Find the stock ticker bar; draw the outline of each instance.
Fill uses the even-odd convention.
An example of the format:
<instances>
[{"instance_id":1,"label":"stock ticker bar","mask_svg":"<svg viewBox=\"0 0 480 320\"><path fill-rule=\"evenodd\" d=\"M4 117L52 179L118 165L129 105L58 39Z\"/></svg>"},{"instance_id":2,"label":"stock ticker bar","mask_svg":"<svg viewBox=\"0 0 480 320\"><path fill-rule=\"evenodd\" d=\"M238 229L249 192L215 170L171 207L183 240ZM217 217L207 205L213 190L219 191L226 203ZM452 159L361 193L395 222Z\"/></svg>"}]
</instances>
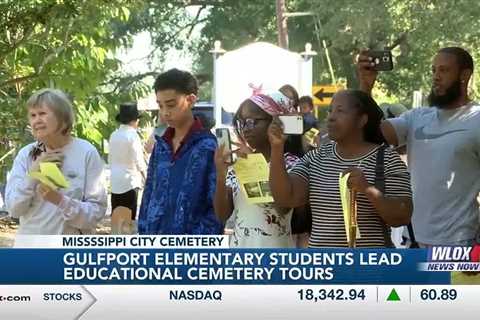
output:
<instances>
[{"instance_id":1,"label":"stock ticker bar","mask_svg":"<svg viewBox=\"0 0 480 320\"><path fill-rule=\"evenodd\" d=\"M480 289L478 285L463 286L451 285L452 274L463 279L463 283L479 283L475 273L450 272L446 266L462 264L475 266L479 263L472 260L472 249L465 247L439 247L422 249L227 249L224 236L195 238L168 236L117 236L108 241L106 237L90 236L65 236L29 239L23 249L0 249L0 317L20 319L39 312L43 318L108 319L131 319L131 315L144 319L153 319L157 311L166 318L184 319L196 314L201 318L224 319L227 311L230 319L250 317L254 319L261 318L289 319L293 318L316 319L323 315L328 316L333 312L341 318L372 319L371 310L375 310L375 318L403 319L410 314L413 319L422 314L435 314L436 319L450 319L459 314L470 314L478 316L478 300ZM165 247L163 243L174 243L173 247ZM392 311L401 311L401 317ZM435 266L443 264L442 270Z\"/></svg>"}]
</instances>

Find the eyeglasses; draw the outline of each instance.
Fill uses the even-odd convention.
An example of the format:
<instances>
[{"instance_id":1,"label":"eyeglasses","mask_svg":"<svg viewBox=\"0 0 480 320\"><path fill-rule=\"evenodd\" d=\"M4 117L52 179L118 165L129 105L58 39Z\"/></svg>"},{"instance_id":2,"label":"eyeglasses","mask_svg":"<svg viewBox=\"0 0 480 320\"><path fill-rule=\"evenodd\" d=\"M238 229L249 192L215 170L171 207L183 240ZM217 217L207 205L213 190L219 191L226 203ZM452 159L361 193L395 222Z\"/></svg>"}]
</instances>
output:
<instances>
[{"instance_id":1,"label":"eyeglasses","mask_svg":"<svg viewBox=\"0 0 480 320\"><path fill-rule=\"evenodd\" d=\"M260 121L267 121L271 119L265 118L247 118L245 119L238 119L237 122L237 127L242 130L249 129L251 130L252 129L256 127Z\"/></svg>"}]
</instances>

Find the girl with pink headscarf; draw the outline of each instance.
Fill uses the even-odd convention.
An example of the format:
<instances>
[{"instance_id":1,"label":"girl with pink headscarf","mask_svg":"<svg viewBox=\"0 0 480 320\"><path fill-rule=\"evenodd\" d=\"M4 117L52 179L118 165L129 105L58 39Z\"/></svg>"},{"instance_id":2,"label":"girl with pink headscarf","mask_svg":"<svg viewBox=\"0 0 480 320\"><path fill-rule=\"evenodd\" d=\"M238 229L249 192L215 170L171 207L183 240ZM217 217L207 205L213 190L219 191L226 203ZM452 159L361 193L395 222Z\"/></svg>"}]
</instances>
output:
<instances>
[{"instance_id":1,"label":"girl with pink headscarf","mask_svg":"<svg viewBox=\"0 0 480 320\"><path fill-rule=\"evenodd\" d=\"M281 208L274 203L252 204L248 202L245 195L241 191L239 182L236 177L235 172L228 162L230 154L224 152L224 147L220 146L215 155L215 162L217 173L216 193L214 199L214 206L217 217L225 222L228 218L233 219L233 234L230 241L230 247L295 247L295 242L291 230L291 219L294 208ZM266 160L270 162L270 144L267 133L268 128L273 119L280 114L287 114L295 111L294 104L292 100L280 92L275 92L270 94L256 94L244 101L240 106L234 117L234 129L242 145L241 149L263 154ZM297 143L293 142L286 148L285 157L286 169L289 170L298 161L301 154L301 144L298 138Z\"/></svg>"}]
</instances>

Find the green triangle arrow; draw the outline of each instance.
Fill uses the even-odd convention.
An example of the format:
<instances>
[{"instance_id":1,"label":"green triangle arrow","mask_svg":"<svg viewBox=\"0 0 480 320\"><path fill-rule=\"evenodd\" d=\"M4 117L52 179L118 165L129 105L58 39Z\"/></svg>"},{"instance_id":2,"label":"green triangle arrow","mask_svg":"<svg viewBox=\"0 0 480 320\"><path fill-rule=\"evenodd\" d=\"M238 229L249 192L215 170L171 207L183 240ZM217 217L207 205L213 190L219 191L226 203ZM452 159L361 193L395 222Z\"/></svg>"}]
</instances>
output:
<instances>
[{"instance_id":1,"label":"green triangle arrow","mask_svg":"<svg viewBox=\"0 0 480 320\"><path fill-rule=\"evenodd\" d=\"M387 299L387 301L399 301L401 300L396 290L394 289L393 288Z\"/></svg>"}]
</instances>

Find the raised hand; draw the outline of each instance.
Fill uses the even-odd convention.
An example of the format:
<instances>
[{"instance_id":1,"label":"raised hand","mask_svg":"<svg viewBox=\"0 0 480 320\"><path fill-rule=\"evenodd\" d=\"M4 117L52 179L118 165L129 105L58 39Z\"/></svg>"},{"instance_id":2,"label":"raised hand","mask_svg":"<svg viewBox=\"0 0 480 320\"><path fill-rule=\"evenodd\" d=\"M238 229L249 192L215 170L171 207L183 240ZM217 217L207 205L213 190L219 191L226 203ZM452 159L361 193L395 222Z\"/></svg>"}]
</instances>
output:
<instances>
[{"instance_id":1,"label":"raised hand","mask_svg":"<svg viewBox=\"0 0 480 320\"><path fill-rule=\"evenodd\" d=\"M372 58L368 54L368 50L362 50L357 58L356 69L358 78L360 85L360 90L370 93L374 86L378 73L373 67L375 66Z\"/></svg>"},{"instance_id":2,"label":"raised hand","mask_svg":"<svg viewBox=\"0 0 480 320\"><path fill-rule=\"evenodd\" d=\"M240 140L239 142L232 142L233 145L237 147L237 149L232 152L238 155L237 156L241 157L242 158L247 158L248 154L250 154L254 152L255 151L251 148L244 142Z\"/></svg>"},{"instance_id":3,"label":"raised hand","mask_svg":"<svg viewBox=\"0 0 480 320\"><path fill-rule=\"evenodd\" d=\"M232 153L233 152L227 151L225 149L225 145L221 144L216 150L214 156L214 160L217 173L217 176L224 178L227 174L228 166L231 165L230 161Z\"/></svg>"},{"instance_id":4,"label":"raised hand","mask_svg":"<svg viewBox=\"0 0 480 320\"><path fill-rule=\"evenodd\" d=\"M45 162L50 162L55 163L61 170L62 164L63 166L64 155L62 151L58 151L56 150L54 151L45 151L40 154L32 164L31 168L29 169L32 171L39 171L39 169L40 163Z\"/></svg>"},{"instance_id":5,"label":"raised hand","mask_svg":"<svg viewBox=\"0 0 480 320\"><path fill-rule=\"evenodd\" d=\"M284 145L286 140L286 136L283 133L283 125L279 118L278 117L274 117L268 129L268 136L270 143L272 147L283 148Z\"/></svg>"},{"instance_id":6,"label":"raised hand","mask_svg":"<svg viewBox=\"0 0 480 320\"><path fill-rule=\"evenodd\" d=\"M362 170L359 168L350 168L346 170L342 173L345 174L350 173L350 176L347 182L348 187L351 189L356 190L354 191L365 193L366 189L371 186L370 185L366 179L364 174Z\"/></svg>"},{"instance_id":7,"label":"raised hand","mask_svg":"<svg viewBox=\"0 0 480 320\"><path fill-rule=\"evenodd\" d=\"M37 192L44 200L52 203L56 205L59 205L62 200L63 196L57 191L53 190L47 186L41 183L37 186Z\"/></svg>"}]
</instances>

